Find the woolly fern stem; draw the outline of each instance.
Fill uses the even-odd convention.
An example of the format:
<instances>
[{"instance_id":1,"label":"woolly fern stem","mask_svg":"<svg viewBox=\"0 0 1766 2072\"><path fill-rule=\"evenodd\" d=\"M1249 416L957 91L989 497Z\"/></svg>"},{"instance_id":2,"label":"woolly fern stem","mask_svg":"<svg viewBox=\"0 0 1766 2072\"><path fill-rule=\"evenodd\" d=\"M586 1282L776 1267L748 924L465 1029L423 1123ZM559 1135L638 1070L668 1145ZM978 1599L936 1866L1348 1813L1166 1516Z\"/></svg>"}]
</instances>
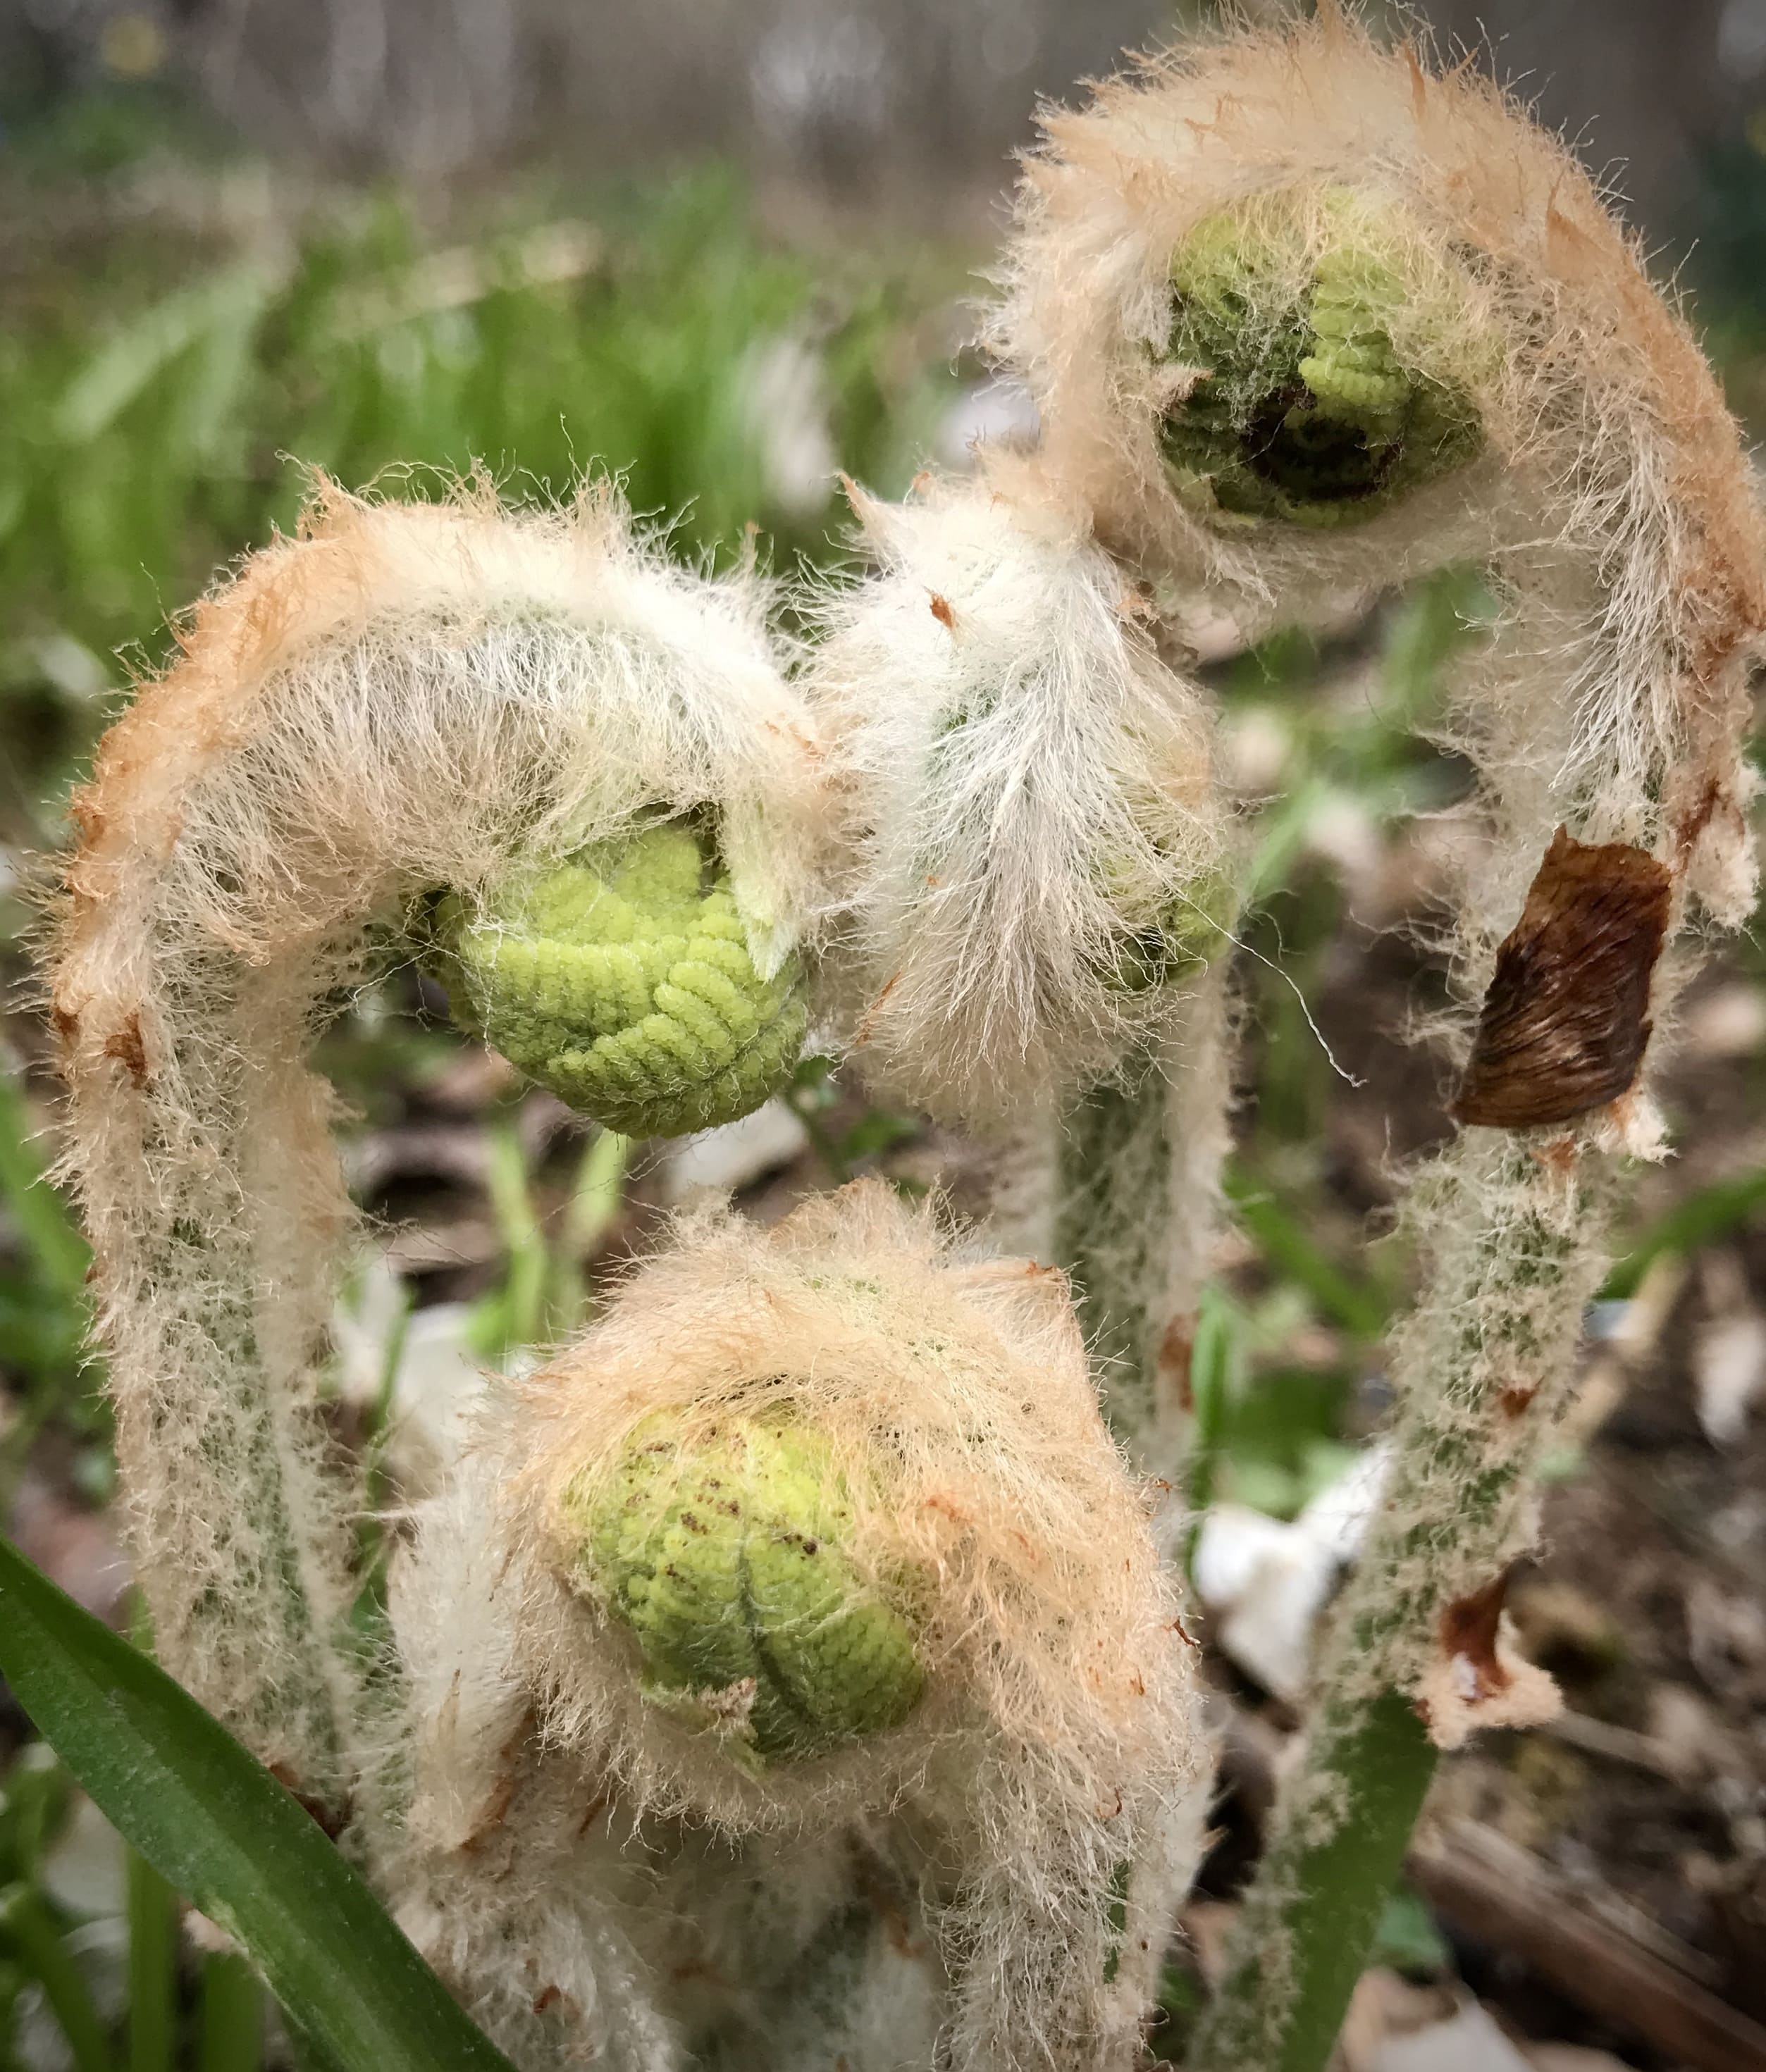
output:
<instances>
[{"instance_id":1,"label":"woolly fern stem","mask_svg":"<svg viewBox=\"0 0 1766 2072\"><path fill-rule=\"evenodd\" d=\"M1151 1472L1179 1482L1190 1416L1188 1368L1196 1317L1220 1203L1230 1087L1229 996L1225 960L1216 960L1184 995L1155 1052L1082 1096L1063 1113L1057 1158L1052 1252L1070 1273L1113 1425Z\"/></svg>"},{"instance_id":2,"label":"woolly fern stem","mask_svg":"<svg viewBox=\"0 0 1766 2072\"><path fill-rule=\"evenodd\" d=\"M1144 1438L1160 1417L1158 1237L1169 1227L1171 1211L1170 1144L1167 1113L1171 1087L1163 1073L1149 1067L1132 1087L1111 1081L1084 1096L1064 1116L1058 1155L1058 1205L1055 1227L1055 1252L1070 1272L1114 1424L1123 1433Z\"/></svg>"},{"instance_id":3,"label":"woolly fern stem","mask_svg":"<svg viewBox=\"0 0 1766 2072\"><path fill-rule=\"evenodd\" d=\"M1387 1897L1396 1881L1439 1755L1411 1702L1389 1689L1340 1717L1320 1720L1308 1748L1307 1781L1342 1790L1353 1808L1352 1818L1320 1824L1319 1839L1311 1840L1296 1820L1283 1830L1281 1854L1272 1852L1240 1918L1234 1963L1194 2043L1192 2068L1257 2066L1260 2072L1317 2072L1328 2062L1355 1984L1369 1956Z\"/></svg>"},{"instance_id":4,"label":"woolly fern stem","mask_svg":"<svg viewBox=\"0 0 1766 2072\"><path fill-rule=\"evenodd\" d=\"M1500 1577L1525 1526L1539 1456L1570 1390L1583 1308L1600 1277L1598 1189L1529 1138L1473 1131L1424 1179L1422 1208L1441 1236L1425 1299L1398 1338L1394 1369L1402 1395L1383 1504L1323 1662L1306 1753L1281 1792L1265 1857L1239 1918L1223 1984L1193 2043L1190 2072L1319 2072L1326 2062L1431 1779L1437 1746L1453 1747L1476 1724L1524 1723L1550 1709L1550 1690L1540 1673L1509 1657L1500 1635Z\"/></svg>"}]
</instances>

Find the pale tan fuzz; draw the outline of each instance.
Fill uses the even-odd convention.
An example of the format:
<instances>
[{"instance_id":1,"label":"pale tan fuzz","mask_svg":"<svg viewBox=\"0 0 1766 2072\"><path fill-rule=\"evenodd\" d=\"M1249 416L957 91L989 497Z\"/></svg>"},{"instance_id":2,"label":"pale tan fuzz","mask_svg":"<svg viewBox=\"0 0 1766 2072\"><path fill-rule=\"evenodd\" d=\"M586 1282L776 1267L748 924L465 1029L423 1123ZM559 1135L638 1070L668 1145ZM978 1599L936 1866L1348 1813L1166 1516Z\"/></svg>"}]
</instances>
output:
<instances>
[{"instance_id":1,"label":"pale tan fuzz","mask_svg":"<svg viewBox=\"0 0 1766 2072\"><path fill-rule=\"evenodd\" d=\"M502 1386L474 1445L471 1497L446 1499L426 1516L397 1590L399 1638L413 1677L410 1808L397 1854L457 1941L482 1921L485 1963L495 1964L502 1900L482 1866L511 1860L574 1906L576 1843L554 1823L557 1802L595 1805L658 1878L650 1912L628 1891L621 1915L633 1940L693 1969L739 1947L784 1989L807 1943L861 1891L867 1860L911 1892L953 2067L1128 2067L1159 1969L1165 1910L1193 1866L1207 1794L1191 1655L1148 1525L1147 1502L1103 1428L1063 1279L1044 1268L969 1256L878 1182L813 1200L772 1231L721 1213L687 1221L671 1248L631 1276L592 1330L534 1378ZM904 1724L816 1758L745 1767L718 1736L645 1699L633 1639L580 1585L582 1491L611 1471L630 1434L659 1412L675 1412L674 1431L755 1416L801 1422L827 1441L853 1498L850 1556L862 1573L921 1578L911 1612L926 1693ZM807 1918L766 1955L743 1924L756 1906L780 1906L755 1868L795 1855L829 1884ZM471 1540L476 1592L459 1587L463 1540ZM599 1813L582 1849L602 1849Z\"/></svg>"},{"instance_id":2,"label":"pale tan fuzz","mask_svg":"<svg viewBox=\"0 0 1766 2072\"><path fill-rule=\"evenodd\" d=\"M655 808L713 808L763 967L776 968L808 919L821 795L812 726L774 664L759 590L745 578L715 584L674 567L635 534L611 491L592 489L568 509L516 516L472 491L438 506L360 501L323 486L299 533L250 558L180 629L180 657L109 733L74 810L83 839L68 863L49 976L69 1096L68 1169L80 1192L95 1249L100 1335L109 1360L132 1541L163 1661L270 1763L337 1809L347 1792L352 1693L344 1641L347 1494L323 1474L312 1385L352 1216L330 1133L333 1096L305 1061L311 1039L397 927L404 901L444 884L471 896L503 870L541 865Z\"/></svg>"},{"instance_id":3,"label":"pale tan fuzz","mask_svg":"<svg viewBox=\"0 0 1766 2072\"><path fill-rule=\"evenodd\" d=\"M956 1119L991 1123L1108 1072L1165 1014L1160 988L1134 981L1147 943L1183 938L1177 961L1193 972L1228 944L1215 923L1226 870L1226 828L1212 779L1211 723L1196 691L1163 664L1146 623L1148 602L1090 538L1087 513L1054 501L1011 505L982 483L925 479L903 506L854 495L855 508L878 574L824 598L825 636L809 673L851 808L840 993L858 1066L869 1081Z\"/></svg>"}]
</instances>

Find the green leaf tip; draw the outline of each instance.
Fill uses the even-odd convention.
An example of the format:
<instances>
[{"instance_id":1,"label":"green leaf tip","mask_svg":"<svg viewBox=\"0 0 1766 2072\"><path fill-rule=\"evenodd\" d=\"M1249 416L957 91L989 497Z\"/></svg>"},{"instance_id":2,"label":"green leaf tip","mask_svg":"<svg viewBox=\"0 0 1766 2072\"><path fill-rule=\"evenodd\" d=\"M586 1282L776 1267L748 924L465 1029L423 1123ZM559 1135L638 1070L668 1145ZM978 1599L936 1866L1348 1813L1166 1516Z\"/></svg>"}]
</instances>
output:
<instances>
[{"instance_id":1,"label":"green leaf tip","mask_svg":"<svg viewBox=\"0 0 1766 2072\"><path fill-rule=\"evenodd\" d=\"M528 1075L611 1129L633 1137L677 1136L734 1120L753 1111L787 1083L800 1055L809 1020L796 960L768 979L756 970L732 884L706 840L686 821L650 825L626 843L587 851L472 911L456 893L444 895L434 915L446 978L459 1018Z\"/></svg>"},{"instance_id":2,"label":"green leaf tip","mask_svg":"<svg viewBox=\"0 0 1766 2072\"><path fill-rule=\"evenodd\" d=\"M674 1412L656 1412L638 1425L609 1478L567 1494L565 1506L581 1531L582 1582L639 1641L648 1699L678 1718L727 1738L737 1760L756 1765L809 1758L901 1724L919 1704L925 1680L909 1625L857 1565L850 1552L856 1521L849 1490L825 1440L801 1425L731 1417L689 1435Z\"/></svg>"},{"instance_id":3,"label":"green leaf tip","mask_svg":"<svg viewBox=\"0 0 1766 2072\"><path fill-rule=\"evenodd\" d=\"M1340 188L1319 198L1322 221L1315 227L1279 197L1260 199L1207 217L1179 246L1172 260L1173 323L1166 356L1200 375L1161 421L1160 446L1178 493L1213 514L1328 530L1366 522L1411 490L1467 464L1482 447L1482 425L1465 386L1440 368L1442 340L1467 336L1447 275L1407 240L1396 213Z\"/></svg>"}]
</instances>

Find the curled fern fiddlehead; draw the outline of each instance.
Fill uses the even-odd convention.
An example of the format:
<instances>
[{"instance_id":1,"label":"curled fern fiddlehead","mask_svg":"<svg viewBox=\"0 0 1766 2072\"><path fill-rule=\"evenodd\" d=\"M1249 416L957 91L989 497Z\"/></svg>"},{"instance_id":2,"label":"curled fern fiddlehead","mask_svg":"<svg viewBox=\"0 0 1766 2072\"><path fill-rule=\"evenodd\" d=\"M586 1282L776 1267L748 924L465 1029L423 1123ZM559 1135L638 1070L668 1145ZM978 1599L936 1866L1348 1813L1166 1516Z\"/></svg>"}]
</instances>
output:
<instances>
[{"instance_id":1,"label":"curled fern fiddlehead","mask_svg":"<svg viewBox=\"0 0 1766 2072\"><path fill-rule=\"evenodd\" d=\"M1463 389L1404 363L1390 328L1415 291L1397 236L1383 236L1380 219L1340 191L1324 195L1323 247L1308 253L1309 232L1296 213L1266 201L1223 210L1201 223L1172 258L1173 324L1168 354L1199 376L1162 421L1159 441L1175 484L1186 500L1241 519L1275 518L1313 529L1352 525L1369 519L1406 491L1472 460L1483 442L1477 413Z\"/></svg>"},{"instance_id":2,"label":"curled fern fiddlehead","mask_svg":"<svg viewBox=\"0 0 1766 2072\"><path fill-rule=\"evenodd\" d=\"M798 1059L808 1020L795 960L768 979L755 969L735 892L707 840L685 821L649 826L628 843L588 850L512 890L493 892L475 911L455 893L443 898L435 915L445 974L457 1014L525 1073L608 1127L632 1136L679 1135L735 1120L759 1106L784 1083Z\"/></svg>"},{"instance_id":3,"label":"curled fern fiddlehead","mask_svg":"<svg viewBox=\"0 0 1766 2072\"><path fill-rule=\"evenodd\" d=\"M585 1515L584 1583L638 1638L646 1671L646 1696L684 1720L727 1733L734 1751L750 1761L792 1760L901 1723L916 1707L925 1681L908 1626L855 1567L845 1548L853 1527L851 1507L825 1441L803 1426L732 1418L690 1441L667 1415L656 1415L636 1432L614 1477Z\"/></svg>"}]
</instances>

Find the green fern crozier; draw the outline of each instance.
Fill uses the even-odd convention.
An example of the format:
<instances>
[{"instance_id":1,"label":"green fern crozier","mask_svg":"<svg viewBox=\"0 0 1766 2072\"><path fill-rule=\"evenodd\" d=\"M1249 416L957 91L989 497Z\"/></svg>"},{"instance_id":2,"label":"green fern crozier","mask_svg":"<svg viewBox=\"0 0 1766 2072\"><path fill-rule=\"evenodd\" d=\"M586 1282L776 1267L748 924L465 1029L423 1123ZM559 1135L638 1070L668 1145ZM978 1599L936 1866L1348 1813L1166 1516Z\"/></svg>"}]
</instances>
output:
<instances>
[{"instance_id":1,"label":"green fern crozier","mask_svg":"<svg viewBox=\"0 0 1766 2072\"><path fill-rule=\"evenodd\" d=\"M787 1082L800 1057L808 1018L795 959L771 979L756 971L735 896L708 842L690 824L677 820L649 827L623 845L590 850L475 907L452 892L438 902L433 920L440 968L457 1017L527 1075L607 1127L634 1137L677 1136L731 1121L753 1111Z\"/></svg>"},{"instance_id":2,"label":"green fern crozier","mask_svg":"<svg viewBox=\"0 0 1766 2072\"><path fill-rule=\"evenodd\" d=\"M1393 324L1418 298L1400 237L1384 235L1377 211L1340 189L1325 194L1323 245L1308 253L1307 227L1268 198L1208 217L1172 257L1173 322L1166 356L1200 376L1160 421L1159 442L1173 484L1188 503L1231 520L1276 519L1314 530L1363 524L1414 488L1463 466L1480 451L1483 432L1470 397L1451 378L1404 363L1394 343Z\"/></svg>"},{"instance_id":3,"label":"green fern crozier","mask_svg":"<svg viewBox=\"0 0 1766 2072\"><path fill-rule=\"evenodd\" d=\"M656 1413L637 1428L609 1480L587 1496L569 1492L565 1506L581 1541L580 1581L639 1642L647 1700L690 1725L722 1733L737 1759L755 1765L809 1757L901 1723L919 1704L924 1679L909 1625L856 1567L849 1552L854 1523L850 1499L825 1441L801 1425L735 1417L689 1438L670 1413Z\"/></svg>"}]
</instances>

